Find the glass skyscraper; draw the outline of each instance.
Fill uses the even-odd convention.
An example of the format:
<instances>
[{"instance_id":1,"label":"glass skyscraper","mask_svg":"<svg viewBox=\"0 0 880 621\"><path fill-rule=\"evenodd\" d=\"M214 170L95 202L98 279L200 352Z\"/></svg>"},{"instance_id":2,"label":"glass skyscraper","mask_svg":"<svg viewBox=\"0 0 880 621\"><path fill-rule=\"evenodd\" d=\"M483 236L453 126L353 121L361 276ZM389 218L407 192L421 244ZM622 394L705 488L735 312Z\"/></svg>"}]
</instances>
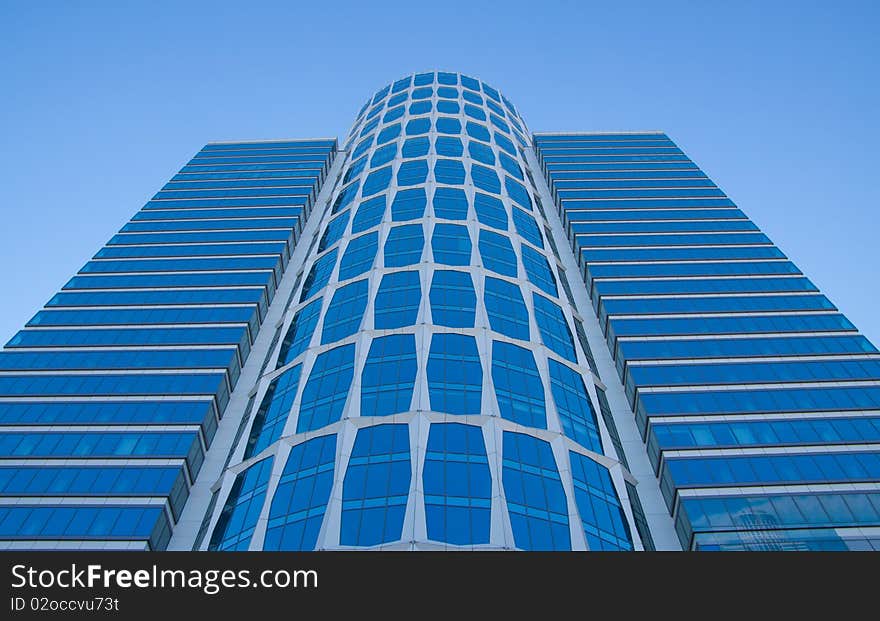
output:
<instances>
[{"instance_id":1,"label":"glass skyscraper","mask_svg":"<svg viewBox=\"0 0 880 621\"><path fill-rule=\"evenodd\" d=\"M433 72L412 75L384 87L367 100L342 146L334 139L207 144L0 351L0 547L10 549L290 550L353 549L426 550L775 550L880 548L880 357L876 349L664 133L531 133L512 103L488 84L462 74Z\"/></svg>"}]
</instances>

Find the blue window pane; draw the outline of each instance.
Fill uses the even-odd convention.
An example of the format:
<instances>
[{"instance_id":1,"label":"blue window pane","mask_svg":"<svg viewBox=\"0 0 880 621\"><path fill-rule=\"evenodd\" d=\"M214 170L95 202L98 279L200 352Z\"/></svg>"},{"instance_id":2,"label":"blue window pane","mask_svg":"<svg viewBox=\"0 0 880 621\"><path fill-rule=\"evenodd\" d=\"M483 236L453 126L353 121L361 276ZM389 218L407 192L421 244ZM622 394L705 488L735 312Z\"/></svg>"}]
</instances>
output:
<instances>
[{"instance_id":1,"label":"blue window pane","mask_svg":"<svg viewBox=\"0 0 880 621\"><path fill-rule=\"evenodd\" d=\"M363 170L367 162L367 158L362 156L359 160L353 161L349 166L343 179L343 184L346 184L350 181L358 176ZM248 173L240 173L243 178ZM284 174L282 171L277 174ZM270 173L261 173L267 175ZM233 175L237 173L229 173Z\"/></svg>"},{"instance_id":2,"label":"blue window pane","mask_svg":"<svg viewBox=\"0 0 880 621\"><path fill-rule=\"evenodd\" d=\"M632 551L633 547L630 530L619 499L608 471L601 465L578 453L570 452L570 457L575 498L588 546L590 550L612 551Z\"/></svg>"},{"instance_id":3,"label":"blue window pane","mask_svg":"<svg viewBox=\"0 0 880 621\"><path fill-rule=\"evenodd\" d=\"M378 232L371 232L356 238L350 241L340 262L339 276L339 280L342 281L352 278L370 270L377 254Z\"/></svg>"},{"instance_id":4,"label":"blue window pane","mask_svg":"<svg viewBox=\"0 0 880 621\"><path fill-rule=\"evenodd\" d=\"M495 155L491 147L485 144L473 141L468 141L468 150L472 159L491 166L494 166L495 162Z\"/></svg>"},{"instance_id":5,"label":"blue window pane","mask_svg":"<svg viewBox=\"0 0 880 621\"><path fill-rule=\"evenodd\" d=\"M397 181L399 186L407 186L420 184L426 182L428 171L428 167L426 159L406 161L401 164L397 176Z\"/></svg>"},{"instance_id":6,"label":"blue window pane","mask_svg":"<svg viewBox=\"0 0 880 621\"><path fill-rule=\"evenodd\" d=\"M510 241L507 237L481 228L479 235L479 246L481 257L484 267L499 274L515 278L518 273L517 260Z\"/></svg>"},{"instance_id":7,"label":"blue window pane","mask_svg":"<svg viewBox=\"0 0 880 621\"><path fill-rule=\"evenodd\" d=\"M530 215L515 207L512 207L512 218L518 234L537 247L543 248L543 243L539 228L534 218Z\"/></svg>"},{"instance_id":8,"label":"blue window pane","mask_svg":"<svg viewBox=\"0 0 880 621\"><path fill-rule=\"evenodd\" d=\"M463 90L463 96L464 100L477 105L482 106L483 104L483 98L479 95L473 92L467 90Z\"/></svg>"},{"instance_id":9,"label":"blue window pane","mask_svg":"<svg viewBox=\"0 0 880 621\"><path fill-rule=\"evenodd\" d=\"M516 155L516 148L512 141L498 132L494 132L494 136L496 144L503 150L512 155Z\"/></svg>"},{"instance_id":10,"label":"blue window pane","mask_svg":"<svg viewBox=\"0 0 880 621\"><path fill-rule=\"evenodd\" d=\"M428 539L459 545L473 545L489 543L492 482L481 429L474 426L449 423L431 425L427 444L423 478Z\"/></svg>"},{"instance_id":11,"label":"blue window pane","mask_svg":"<svg viewBox=\"0 0 880 621\"><path fill-rule=\"evenodd\" d=\"M419 273L414 271L389 273L383 276L375 302L375 329L389 329L402 327L415 324L421 302L421 289Z\"/></svg>"},{"instance_id":12,"label":"blue window pane","mask_svg":"<svg viewBox=\"0 0 880 621\"><path fill-rule=\"evenodd\" d=\"M438 102L436 107L438 112L446 114L458 114L460 111L460 107L458 103L454 101L448 101L444 100Z\"/></svg>"},{"instance_id":13,"label":"blue window pane","mask_svg":"<svg viewBox=\"0 0 880 621\"><path fill-rule=\"evenodd\" d=\"M335 464L336 436L330 435L312 439L293 447L290 452L270 506L268 523L263 546L264 550L288 550L292 551L313 550L316 545L320 529L332 489Z\"/></svg>"},{"instance_id":14,"label":"blue window pane","mask_svg":"<svg viewBox=\"0 0 880 621\"><path fill-rule=\"evenodd\" d=\"M539 252L525 245L521 245L522 259L526 272L529 281L543 291L553 296L557 296L558 294L555 277L552 272L546 258Z\"/></svg>"},{"instance_id":15,"label":"blue window pane","mask_svg":"<svg viewBox=\"0 0 880 621\"><path fill-rule=\"evenodd\" d=\"M474 185L479 189L496 194L500 194L501 188L501 183L496 172L492 169L476 164L472 164L471 169L471 175Z\"/></svg>"},{"instance_id":16,"label":"blue window pane","mask_svg":"<svg viewBox=\"0 0 880 621\"><path fill-rule=\"evenodd\" d=\"M448 85L453 85L453 86L458 84L458 78L457 74L453 73L445 72L438 72L437 76L437 80L439 84Z\"/></svg>"},{"instance_id":17,"label":"blue window pane","mask_svg":"<svg viewBox=\"0 0 880 621\"><path fill-rule=\"evenodd\" d=\"M397 93L401 91L406 90L410 86L412 79L411 75L407 77L402 79L395 82L392 86L392 93Z\"/></svg>"},{"instance_id":18,"label":"blue window pane","mask_svg":"<svg viewBox=\"0 0 880 621\"><path fill-rule=\"evenodd\" d=\"M461 328L474 326L476 297L470 275L466 272L448 271L435 271L432 282L430 293L432 316L434 324Z\"/></svg>"},{"instance_id":19,"label":"blue window pane","mask_svg":"<svg viewBox=\"0 0 880 621\"><path fill-rule=\"evenodd\" d=\"M373 131L377 127L379 119L375 117L372 121L368 122L364 125L362 130L359 136L364 136Z\"/></svg>"},{"instance_id":20,"label":"blue window pane","mask_svg":"<svg viewBox=\"0 0 880 621\"><path fill-rule=\"evenodd\" d=\"M398 191L392 203L392 220L396 222L423 218L425 208L427 203L427 198L424 188L417 188L406 190Z\"/></svg>"},{"instance_id":21,"label":"blue window pane","mask_svg":"<svg viewBox=\"0 0 880 621\"><path fill-rule=\"evenodd\" d=\"M438 155L442 156L459 157L463 154L463 146L461 141L459 138L450 136L437 136L435 143L435 147Z\"/></svg>"},{"instance_id":22,"label":"blue window pane","mask_svg":"<svg viewBox=\"0 0 880 621\"><path fill-rule=\"evenodd\" d=\"M247 459L257 454L277 440L281 435L297 393L302 366L299 364L285 371L271 382L255 416L243 459Z\"/></svg>"},{"instance_id":23,"label":"blue window pane","mask_svg":"<svg viewBox=\"0 0 880 621\"><path fill-rule=\"evenodd\" d=\"M397 143L391 143L377 149L374 153L370 160L370 164L371 168L378 168L393 160L397 153Z\"/></svg>"},{"instance_id":24,"label":"blue window pane","mask_svg":"<svg viewBox=\"0 0 880 621\"><path fill-rule=\"evenodd\" d=\"M329 223L323 235L318 247L318 253L322 252L339 241L344 233L352 211L345 211Z\"/></svg>"},{"instance_id":25,"label":"blue window pane","mask_svg":"<svg viewBox=\"0 0 880 621\"><path fill-rule=\"evenodd\" d=\"M382 129L378 135L377 144L381 145L397 138L401 132L401 123L396 123Z\"/></svg>"},{"instance_id":26,"label":"blue window pane","mask_svg":"<svg viewBox=\"0 0 880 621\"><path fill-rule=\"evenodd\" d=\"M467 227L462 225L439 223L434 226L432 237L432 249L435 262L450 265L469 265L472 247Z\"/></svg>"},{"instance_id":27,"label":"blue window pane","mask_svg":"<svg viewBox=\"0 0 880 621\"><path fill-rule=\"evenodd\" d=\"M433 88L417 88L412 91L411 98L414 100L426 99L430 99L433 93Z\"/></svg>"},{"instance_id":28,"label":"blue window pane","mask_svg":"<svg viewBox=\"0 0 880 621\"><path fill-rule=\"evenodd\" d=\"M416 86L420 86L432 84L434 81L434 75L432 72L416 74L414 84Z\"/></svg>"},{"instance_id":29,"label":"blue window pane","mask_svg":"<svg viewBox=\"0 0 880 621\"><path fill-rule=\"evenodd\" d=\"M360 142L352 153L352 160L356 160L358 158L367 151L372 145L374 138L375 137L371 136L366 138Z\"/></svg>"},{"instance_id":30,"label":"blue window pane","mask_svg":"<svg viewBox=\"0 0 880 621\"><path fill-rule=\"evenodd\" d=\"M431 143L427 137L420 137L407 139L404 144L402 151L402 156L405 158L420 157L427 155Z\"/></svg>"},{"instance_id":31,"label":"blue window pane","mask_svg":"<svg viewBox=\"0 0 880 621\"><path fill-rule=\"evenodd\" d=\"M269 476L272 470L273 456L256 463L237 475L225 504L213 532L208 550L225 550L230 551L247 550L263 505L268 485Z\"/></svg>"},{"instance_id":32,"label":"blue window pane","mask_svg":"<svg viewBox=\"0 0 880 621\"><path fill-rule=\"evenodd\" d=\"M438 97L448 99L457 99L459 95L458 89L454 88L445 87L441 87L437 89Z\"/></svg>"},{"instance_id":33,"label":"blue window pane","mask_svg":"<svg viewBox=\"0 0 880 621\"><path fill-rule=\"evenodd\" d=\"M543 343L548 348L569 361L577 363L577 358L571 333L561 308L556 304L540 295L533 293L533 300L536 320Z\"/></svg>"},{"instance_id":34,"label":"blue window pane","mask_svg":"<svg viewBox=\"0 0 880 621\"><path fill-rule=\"evenodd\" d=\"M436 121L435 125L437 132L442 134L459 135L461 132L461 124L457 119L448 117L439 117Z\"/></svg>"},{"instance_id":35,"label":"blue window pane","mask_svg":"<svg viewBox=\"0 0 880 621\"><path fill-rule=\"evenodd\" d=\"M501 152L499 156L500 162L505 171L520 180L524 180L523 172L516 160L505 153ZM508 188L508 192L513 199L513 196Z\"/></svg>"},{"instance_id":36,"label":"blue window pane","mask_svg":"<svg viewBox=\"0 0 880 621\"><path fill-rule=\"evenodd\" d=\"M508 226L507 214L500 199L484 194L477 192L474 199L474 206L479 222L490 227L502 230L507 230Z\"/></svg>"},{"instance_id":37,"label":"blue window pane","mask_svg":"<svg viewBox=\"0 0 880 621\"><path fill-rule=\"evenodd\" d=\"M304 283L300 300L300 302L304 302L326 285L335 266L338 250L334 249L318 259L313 265Z\"/></svg>"},{"instance_id":38,"label":"blue window pane","mask_svg":"<svg viewBox=\"0 0 880 621\"><path fill-rule=\"evenodd\" d=\"M511 178L505 176L505 187L508 194L513 201L530 211L532 210L532 204L527 190L523 185Z\"/></svg>"},{"instance_id":39,"label":"blue window pane","mask_svg":"<svg viewBox=\"0 0 880 621\"><path fill-rule=\"evenodd\" d=\"M603 452L594 411L581 375L567 366L552 359L548 359L551 384L551 390L563 431L569 438L588 449L601 454Z\"/></svg>"},{"instance_id":40,"label":"blue window pane","mask_svg":"<svg viewBox=\"0 0 880 621\"><path fill-rule=\"evenodd\" d=\"M486 276L485 281L485 287L484 300L491 328L496 331L512 338L524 340L529 340L529 315L520 289L516 284L503 280Z\"/></svg>"},{"instance_id":41,"label":"blue window pane","mask_svg":"<svg viewBox=\"0 0 880 621\"><path fill-rule=\"evenodd\" d=\"M432 108L431 102L423 100L421 101L417 101L411 104L409 109L410 115L417 115L426 114L430 112ZM423 94L426 92L421 89L417 89L421 92L418 94ZM414 100L419 98L414 96Z\"/></svg>"},{"instance_id":42,"label":"blue window pane","mask_svg":"<svg viewBox=\"0 0 880 621\"><path fill-rule=\"evenodd\" d=\"M424 235L421 223L394 227L390 230L384 248L384 267L398 267L420 263L424 244Z\"/></svg>"},{"instance_id":43,"label":"blue window pane","mask_svg":"<svg viewBox=\"0 0 880 621\"><path fill-rule=\"evenodd\" d=\"M469 77L470 76L461 75L461 82L464 87L471 90L476 91L480 90L479 82L473 78ZM469 93L465 92L465 96ZM482 100L479 101L482 102Z\"/></svg>"},{"instance_id":44,"label":"blue window pane","mask_svg":"<svg viewBox=\"0 0 880 621\"><path fill-rule=\"evenodd\" d=\"M492 376L501 416L521 425L546 429L546 413L543 386L531 351L515 345L500 341L493 341L492 368Z\"/></svg>"},{"instance_id":45,"label":"blue window pane","mask_svg":"<svg viewBox=\"0 0 880 621\"><path fill-rule=\"evenodd\" d=\"M485 125L469 121L466 123L466 131L469 136L483 142L490 142L490 135L488 130Z\"/></svg>"},{"instance_id":46,"label":"blue window pane","mask_svg":"<svg viewBox=\"0 0 880 621\"><path fill-rule=\"evenodd\" d=\"M432 410L454 414L480 414L482 374L479 356L474 337L456 334L433 334L427 369Z\"/></svg>"},{"instance_id":47,"label":"blue window pane","mask_svg":"<svg viewBox=\"0 0 880 621\"><path fill-rule=\"evenodd\" d=\"M465 170L461 161L452 159L437 159L434 168L434 175L437 183L456 185L460 185L464 183L465 179Z\"/></svg>"},{"instance_id":48,"label":"blue window pane","mask_svg":"<svg viewBox=\"0 0 880 621\"><path fill-rule=\"evenodd\" d=\"M402 117L404 113L404 106L401 105L393 108L389 109L383 117L383 123L388 123L396 120Z\"/></svg>"},{"instance_id":49,"label":"blue window pane","mask_svg":"<svg viewBox=\"0 0 880 621\"><path fill-rule=\"evenodd\" d=\"M391 178L392 170L390 165L386 167L379 169L369 174L363 184L363 196L367 197L382 191L388 188Z\"/></svg>"},{"instance_id":50,"label":"blue window pane","mask_svg":"<svg viewBox=\"0 0 880 621\"><path fill-rule=\"evenodd\" d=\"M407 424L389 424L363 428L358 431L343 483L342 514L340 541L341 545L360 546L371 546L400 539L402 530L411 477L411 467Z\"/></svg>"},{"instance_id":51,"label":"blue window pane","mask_svg":"<svg viewBox=\"0 0 880 621\"><path fill-rule=\"evenodd\" d=\"M384 416L409 411L417 369L417 362L415 346L415 334L397 334L384 337L375 338L372 342L362 375L361 388L361 409L360 416Z\"/></svg>"},{"instance_id":52,"label":"blue window pane","mask_svg":"<svg viewBox=\"0 0 880 621\"><path fill-rule=\"evenodd\" d=\"M318 298L298 311L288 329L281 347L278 360L278 367L288 364L306 350L313 336L322 305L322 299Z\"/></svg>"},{"instance_id":53,"label":"blue window pane","mask_svg":"<svg viewBox=\"0 0 880 621\"><path fill-rule=\"evenodd\" d=\"M355 345L352 343L323 352L316 359L302 394L296 433L315 430L338 421L342 413L353 376Z\"/></svg>"},{"instance_id":54,"label":"blue window pane","mask_svg":"<svg viewBox=\"0 0 880 621\"><path fill-rule=\"evenodd\" d=\"M323 327L321 343L326 344L339 340L356 333L361 323L367 303L368 293L368 281L364 279L339 288L335 292L325 315Z\"/></svg>"},{"instance_id":55,"label":"blue window pane","mask_svg":"<svg viewBox=\"0 0 880 621\"><path fill-rule=\"evenodd\" d=\"M502 131L506 133L510 133L510 128L508 124L499 117L494 114L490 115L490 119L493 125ZM500 108L496 106L493 107L492 102L487 102L493 109L503 114L503 112Z\"/></svg>"},{"instance_id":56,"label":"blue window pane","mask_svg":"<svg viewBox=\"0 0 880 621\"><path fill-rule=\"evenodd\" d=\"M469 117L482 121L486 121L486 114L481 108L474 105L466 104L464 108L465 114ZM479 96L475 96L466 92L465 98L469 100L474 97L481 99Z\"/></svg>"},{"instance_id":57,"label":"blue window pane","mask_svg":"<svg viewBox=\"0 0 880 621\"><path fill-rule=\"evenodd\" d=\"M406 136L412 136L424 134L429 132L431 124L429 118L419 118L408 121L406 128Z\"/></svg>"},{"instance_id":58,"label":"blue window pane","mask_svg":"<svg viewBox=\"0 0 880 621\"><path fill-rule=\"evenodd\" d=\"M384 194L365 201L361 203L353 220L351 232L353 234L366 230L378 225L382 220L386 207L386 197Z\"/></svg>"},{"instance_id":59,"label":"blue window pane","mask_svg":"<svg viewBox=\"0 0 880 621\"><path fill-rule=\"evenodd\" d=\"M505 431L503 437L503 460L502 479L516 547L526 550L569 550L571 546L568 522L567 502L550 444L531 436Z\"/></svg>"},{"instance_id":60,"label":"blue window pane","mask_svg":"<svg viewBox=\"0 0 880 621\"><path fill-rule=\"evenodd\" d=\"M433 204L435 217L454 220L466 220L468 211L468 203L467 198L463 190L456 188L438 187L435 191L433 199Z\"/></svg>"},{"instance_id":61,"label":"blue window pane","mask_svg":"<svg viewBox=\"0 0 880 621\"><path fill-rule=\"evenodd\" d=\"M351 204L361 184L361 181L356 181L343 189L333 202L333 213L338 213ZM233 217L234 214L228 213L223 215L223 217ZM262 212L266 211L264 208Z\"/></svg>"}]
</instances>

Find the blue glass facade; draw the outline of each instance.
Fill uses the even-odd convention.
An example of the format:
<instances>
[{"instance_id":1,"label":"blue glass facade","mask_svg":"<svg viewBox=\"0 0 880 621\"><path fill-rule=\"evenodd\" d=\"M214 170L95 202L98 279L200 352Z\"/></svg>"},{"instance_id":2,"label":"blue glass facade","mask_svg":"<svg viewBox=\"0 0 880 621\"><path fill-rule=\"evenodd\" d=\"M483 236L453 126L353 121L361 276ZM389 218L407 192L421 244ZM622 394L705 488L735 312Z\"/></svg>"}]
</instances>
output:
<instances>
[{"instance_id":1,"label":"blue glass facade","mask_svg":"<svg viewBox=\"0 0 880 621\"><path fill-rule=\"evenodd\" d=\"M465 75L425 73L396 82L376 93L363 107L342 149L334 190L310 223L313 243L301 266L303 281L295 285L281 324L281 333L253 390L254 403L220 478L216 504L209 515L207 543L225 528L223 508L237 503L236 480L256 464L274 458L263 506L247 545L251 549L448 549L629 549L646 547L634 529L632 477L620 461L604 419L598 420L599 402L584 340L575 338L580 319L564 289L565 276L553 249L546 244L546 220L538 210L522 150L529 145L528 133L513 105L492 88Z\"/></svg>"},{"instance_id":2,"label":"blue glass facade","mask_svg":"<svg viewBox=\"0 0 880 621\"><path fill-rule=\"evenodd\" d=\"M704 550L880 549L876 424L880 396L878 351L755 225L664 133L622 134L550 134L534 136L536 153L583 276L591 301L684 549Z\"/></svg>"},{"instance_id":3,"label":"blue glass facade","mask_svg":"<svg viewBox=\"0 0 880 621\"><path fill-rule=\"evenodd\" d=\"M17 548L165 549L226 411L227 405L271 305L278 286L336 152L336 140L208 144L127 223L0 352L0 547ZM242 505L247 494L255 506L254 475L244 475L235 502L224 509L224 524L210 544L219 549L245 548L256 517ZM287 411L266 405L248 439L250 452L261 450L280 434ZM276 395L296 390L298 368L278 380Z\"/></svg>"},{"instance_id":4,"label":"blue glass facade","mask_svg":"<svg viewBox=\"0 0 880 621\"><path fill-rule=\"evenodd\" d=\"M334 139L209 144L142 208L0 352L0 547L241 550L390 549L642 550L875 549L880 543L880 353L665 134L531 134L511 101L478 79L456 73L426 72L394 81L367 99L341 147Z\"/></svg>"}]
</instances>

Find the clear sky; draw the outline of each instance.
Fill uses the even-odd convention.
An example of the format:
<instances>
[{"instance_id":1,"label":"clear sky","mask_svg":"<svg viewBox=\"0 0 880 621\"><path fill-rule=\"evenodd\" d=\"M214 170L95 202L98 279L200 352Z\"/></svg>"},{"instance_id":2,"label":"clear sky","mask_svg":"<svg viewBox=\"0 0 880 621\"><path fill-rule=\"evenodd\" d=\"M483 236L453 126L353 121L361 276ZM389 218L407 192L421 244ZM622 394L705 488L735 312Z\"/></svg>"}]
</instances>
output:
<instances>
[{"instance_id":1,"label":"clear sky","mask_svg":"<svg viewBox=\"0 0 880 621\"><path fill-rule=\"evenodd\" d=\"M5 342L207 141L343 136L366 97L404 73L435 68L471 73L502 90L518 107L533 131L658 129L666 131L875 343L880 345L878 294L880 170L880 3L873 1L708 2L477 1L248 2L43 2L0 0L0 223L0 341Z\"/></svg>"}]
</instances>

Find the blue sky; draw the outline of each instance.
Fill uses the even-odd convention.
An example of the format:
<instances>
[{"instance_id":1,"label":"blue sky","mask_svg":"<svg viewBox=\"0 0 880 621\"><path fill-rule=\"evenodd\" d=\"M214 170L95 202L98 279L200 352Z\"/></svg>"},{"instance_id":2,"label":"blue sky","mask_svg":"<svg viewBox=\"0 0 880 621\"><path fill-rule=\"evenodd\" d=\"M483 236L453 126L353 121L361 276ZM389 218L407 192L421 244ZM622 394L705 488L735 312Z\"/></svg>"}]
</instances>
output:
<instances>
[{"instance_id":1,"label":"blue sky","mask_svg":"<svg viewBox=\"0 0 880 621\"><path fill-rule=\"evenodd\" d=\"M660 129L666 131L875 343L879 344L878 239L880 111L880 2L557 2L490 2L447 0L440 2L38 2L3 0L0 4L0 132L0 207L2 211L0 341L9 339L124 222L207 141L342 136L366 97L384 84L406 73L432 68L457 70L481 77L503 91L518 106L533 131Z\"/></svg>"}]
</instances>

